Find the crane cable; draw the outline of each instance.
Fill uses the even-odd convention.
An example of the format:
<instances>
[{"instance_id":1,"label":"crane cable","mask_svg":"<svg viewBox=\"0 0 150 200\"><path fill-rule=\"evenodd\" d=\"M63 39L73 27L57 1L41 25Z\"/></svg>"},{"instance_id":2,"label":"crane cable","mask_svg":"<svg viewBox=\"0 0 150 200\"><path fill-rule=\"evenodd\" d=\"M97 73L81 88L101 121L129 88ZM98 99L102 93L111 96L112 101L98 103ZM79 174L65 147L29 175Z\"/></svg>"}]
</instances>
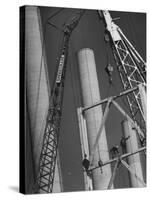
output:
<instances>
[{"instance_id":1,"label":"crane cable","mask_svg":"<svg viewBox=\"0 0 150 200\"><path fill-rule=\"evenodd\" d=\"M47 18L47 22L46 23L50 20L55 16L61 12L61 11L65 9L66 8L60 8L60 9L52 14Z\"/></svg>"},{"instance_id":2,"label":"crane cable","mask_svg":"<svg viewBox=\"0 0 150 200\"><path fill-rule=\"evenodd\" d=\"M97 146L97 150L99 158L99 159L98 163L100 161L104 162L103 161L101 158L101 155L104 153L101 151L107 152L105 151L109 152L105 149L103 149L105 150L101 149L99 143ZM97 135L99 131L99 129L101 125L101 121L99 121L99 123L98 128L96 122L95 124L95 130L97 130L96 137L97 139ZM103 42L104 40L102 36L101 31L100 32L100 40L103 46L104 46ZM96 34L97 40L98 42L99 34L96 30ZM98 16L100 15L97 15L97 11L95 12L97 19L98 17L98 21L99 21L99 17ZM103 109L101 105L102 118L103 116ZM96 121L95 111L94 113L95 123ZM95 140L94 144L96 142ZM99 87L100 89L100 84ZM94 102L93 103L94 105Z\"/></svg>"},{"instance_id":3,"label":"crane cable","mask_svg":"<svg viewBox=\"0 0 150 200\"><path fill-rule=\"evenodd\" d=\"M77 107L82 103L80 103L81 101L79 89L76 88L78 82L79 84L79 81L76 81L75 77L79 78L78 77L80 76L77 75L77 71L76 67L77 65L75 66L74 62L72 62L70 61L75 59L74 55L75 49L74 50L73 40L71 36L69 44L71 46L69 47L70 49L69 53L70 52L68 56L68 65L71 67L68 67L70 71L70 76L71 84L70 84L72 88L73 100L74 111L76 111ZM74 126L78 127L78 122L77 115L74 116L76 116L75 121L76 125ZM72 11L70 15L71 17L74 11ZM86 153L84 148L84 155L88 153L87 152ZM82 162L77 162L80 163ZM68 17L67 18L68 20Z\"/></svg>"},{"instance_id":4,"label":"crane cable","mask_svg":"<svg viewBox=\"0 0 150 200\"><path fill-rule=\"evenodd\" d=\"M77 88L73 86L75 85L74 84L75 80L74 82L72 77L71 80L72 84L71 83L73 90L72 89L74 96L74 100L75 110L77 106L77 101L80 102L79 97L79 95L76 89L76 92L74 88ZM71 75L73 70L71 68L73 67L70 67L70 68ZM85 42L84 43L85 39L84 36L82 40L83 42L84 44ZM70 42L70 45L72 45L72 39ZM87 154L87 151L86 153L84 148L84 154ZM99 157L100 159L100 154L98 149ZM71 52L73 52L72 48L73 49L72 47L71 47ZM76 93L78 95L75 95L75 91ZM70 66L72 66L71 64ZM73 77L75 76L71 76Z\"/></svg>"},{"instance_id":5,"label":"crane cable","mask_svg":"<svg viewBox=\"0 0 150 200\"><path fill-rule=\"evenodd\" d=\"M110 93L111 87L114 88L114 92L115 90L118 95L119 93L119 92L113 80L111 83L109 81L109 85L107 89L106 97L108 97L109 93ZM105 42L106 44L105 49L104 47L105 51L105 52L107 60L107 65L110 63L111 57L109 53L109 46L110 42L108 43L109 42ZM129 109L127 104L124 99L125 98L121 98L124 105L127 109L128 110Z\"/></svg>"},{"instance_id":6,"label":"crane cable","mask_svg":"<svg viewBox=\"0 0 150 200\"><path fill-rule=\"evenodd\" d=\"M74 110L76 110L76 109L79 105L81 101L80 94L80 93L76 86L77 86L77 82L74 77L80 77L78 76L77 75L77 70L74 70L77 68L72 66L74 66L73 62L71 62L71 59L68 59L70 63L69 66L70 64L69 70L70 68L71 79L70 77L71 81L71 85L73 94L73 100ZM72 58L73 61L74 56L74 52L75 52L72 42L73 44L72 37L70 40L70 57L68 58ZM87 156L88 152L85 151L84 147L83 145L84 156L86 154ZM75 121L78 128L78 120L76 119ZM78 83L80 82L79 80Z\"/></svg>"},{"instance_id":7,"label":"crane cable","mask_svg":"<svg viewBox=\"0 0 150 200\"><path fill-rule=\"evenodd\" d=\"M80 100L80 95L79 91L76 86L77 86L77 82L80 83L78 82L80 81L76 81L74 77L78 77L77 74L76 67L73 61L72 63L71 60L75 59L74 58L74 52L75 52L72 42L73 44L71 37L70 39L70 56L69 54L68 59L69 63L67 64L71 67L68 67L70 71L70 76L72 91L73 96L73 100L74 112L75 112L80 103L79 104ZM75 126L78 127L78 122L77 115L74 116L76 116L74 122L75 122ZM80 156L82 157L83 160L83 157L82 156L86 155L85 154L87 155L87 153L84 148L84 144L83 147L84 155ZM78 163L80 164L81 162L79 161ZM79 130L78 128L77 130ZM80 138L79 139L80 141Z\"/></svg>"}]
</instances>

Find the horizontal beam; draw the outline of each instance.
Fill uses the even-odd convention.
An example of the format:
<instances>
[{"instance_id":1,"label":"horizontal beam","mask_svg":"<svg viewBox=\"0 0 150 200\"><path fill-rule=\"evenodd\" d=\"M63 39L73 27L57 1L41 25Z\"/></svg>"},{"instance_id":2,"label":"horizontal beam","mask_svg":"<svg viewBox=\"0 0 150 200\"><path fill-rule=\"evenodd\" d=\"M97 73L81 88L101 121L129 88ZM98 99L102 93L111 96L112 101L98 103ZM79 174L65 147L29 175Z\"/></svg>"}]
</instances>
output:
<instances>
[{"instance_id":1,"label":"horizontal beam","mask_svg":"<svg viewBox=\"0 0 150 200\"><path fill-rule=\"evenodd\" d=\"M147 149L145 148L147 147L143 147L141 148L140 148L134 152L130 153L122 154L124 155L119 156L119 159L123 159L128 157L137 153L139 153ZM94 170L100 167L103 167L104 166L112 163L118 161L118 157L116 157L116 158L108 160L109 161L104 162L101 166L97 166L93 168L90 169L90 171Z\"/></svg>"},{"instance_id":2,"label":"horizontal beam","mask_svg":"<svg viewBox=\"0 0 150 200\"><path fill-rule=\"evenodd\" d=\"M100 105L104 103L107 103L110 98L109 96L108 98L106 98L97 103L90 106L84 107L82 108L82 112L84 112L90 109ZM138 88L139 87L136 87L129 89L122 92L118 95L113 96L111 97L113 100L123 96L127 94L137 90Z\"/></svg>"}]
</instances>

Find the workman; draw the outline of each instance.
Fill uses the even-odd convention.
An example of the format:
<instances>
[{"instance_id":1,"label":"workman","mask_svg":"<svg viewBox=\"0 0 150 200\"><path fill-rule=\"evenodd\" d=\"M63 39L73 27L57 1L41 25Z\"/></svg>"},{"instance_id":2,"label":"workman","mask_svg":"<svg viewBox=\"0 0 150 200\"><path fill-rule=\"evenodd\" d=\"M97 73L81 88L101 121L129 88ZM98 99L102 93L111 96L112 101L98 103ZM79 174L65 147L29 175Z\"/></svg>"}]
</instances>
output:
<instances>
[{"instance_id":1,"label":"workman","mask_svg":"<svg viewBox=\"0 0 150 200\"><path fill-rule=\"evenodd\" d=\"M113 70L113 66L109 63L107 67L105 69L108 74L109 78L109 82L111 85L112 81L112 76Z\"/></svg>"},{"instance_id":2,"label":"workman","mask_svg":"<svg viewBox=\"0 0 150 200\"><path fill-rule=\"evenodd\" d=\"M141 141L141 145L142 147L146 146L146 138L143 138Z\"/></svg>"},{"instance_id":3,"label":"workman","mask_svg":"<svg viewBox=\"0 0 150 200\"><path fill-rule=\"evenodd\" d=\"M98 164L100 168L101 172L102 174L103 172L102 167L103 163L101 159L99 159Z\"/></svg>"},{"instance_id":4,"label":"workman","mask_svg":"<svg viewBox=\"0 0 150 200\"><path fill-rule=\"evenodd\" d=\"M111 156L112 154L112 159L117 156L119 155L119 146L113 146L110 150Z\"/></svg>"},{"instance_id":5,"label":"workman","mask_svg":"<svg viewBox=\"0 0 150 200\"><path fill-rule=\"evenodd\" d=\"M125 137L123 135L120 141L120 145L122 149L122 153L125 154L126 152L126 142L130 137L131 136Z\"/></svg>"},{"instance_id":6,"label":"workman","mask_svg":"<svg viewBox=\"0 0 150 200\"><path fill-rule=\"evenodd\" d=\"M88 155L84 154L84 158L82 162L82 164L86 171L89 169L90 163L88 159L87 160L87 156Z\"/></svg>"}]
</instances>

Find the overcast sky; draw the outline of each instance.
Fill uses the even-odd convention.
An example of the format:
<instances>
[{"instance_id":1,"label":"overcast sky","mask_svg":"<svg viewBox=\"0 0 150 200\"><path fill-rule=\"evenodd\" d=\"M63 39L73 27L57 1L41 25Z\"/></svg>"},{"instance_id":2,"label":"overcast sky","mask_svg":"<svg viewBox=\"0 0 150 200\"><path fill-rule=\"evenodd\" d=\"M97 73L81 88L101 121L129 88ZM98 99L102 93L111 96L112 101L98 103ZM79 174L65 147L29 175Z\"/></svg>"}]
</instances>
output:
<instances>
[{"instance_id":1,"label":"overcast sky","mask_svg":"<svg viewBox=\"0 0 150 200\"><path fill-rule=\"evenodd\" d=\"M79 50L83 48L90 48L94 51L99 83L101 96L102 99L108 96L118 94L122 89L120 80L112 54L112 52L108 44L105 43L104 36L105 27L103 21L99 19L97 12L94 10L87 10L71 37L69 47L69 54L68 58L64 93L63 112L60 135L59 145L59 149L61 161L62 174L63 178L64 191L75 191L84 190L83 175L80 141L79 138L79 129L77 121L77 108L82 106L82 101L81 97L78 67L77 59L76 55ZM121 17L116 22L120 27L128 38L135 46L144 59L146 54L146 15L142 13L110 12L113 17ZM44 33L46 51L50 83L52 85L54 80L54 76L56 71L56 59L58 56L62 39L62 32L52 27L46 23L47 19L59 8L40 7L41 14ZM110 148L114 145L119 145L122 132L120 123L124 119L119 112L112 107L110 111L106 126L107 137L109 148ZM53 23L60 28L62 28L64 23L66 22L75 15L75 9L65 9L57 15L52 20ZM120 166L115 181L115 188L129 187L128 171ZM105 70L108 60L106 52L108 52L110 64L114 67L113 78L113 86L111 88L108 81L108 76ZM117 100L125 109L129 110L122 100Z\"/></svg>"}]
</instances>

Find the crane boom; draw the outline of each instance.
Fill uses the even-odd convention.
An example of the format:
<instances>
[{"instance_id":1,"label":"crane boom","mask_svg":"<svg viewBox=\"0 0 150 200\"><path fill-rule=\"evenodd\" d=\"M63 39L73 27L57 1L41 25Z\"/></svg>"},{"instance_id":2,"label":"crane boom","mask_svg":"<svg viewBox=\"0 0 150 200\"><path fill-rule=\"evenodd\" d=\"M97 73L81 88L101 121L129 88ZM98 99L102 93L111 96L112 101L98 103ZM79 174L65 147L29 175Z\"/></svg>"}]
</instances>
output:
<instances>
[{"instance_id":1,"label":"crane boom","mask_svg":"<svg viewBox=\"0 0 150 200\"><path fill-rule=\"evenodd\" d=\"M102 16L105 22L107 31L110 39L114 57L117 64L117 66L123 87L125 90L133 88L139 86L140 84L144 85L145 88L146 86L146 64L145 62L140 55L126 37L123 33L119 26L115 24L109 12L110 11L104 10L102 11L98 10L100 17ZM146 133L146 125L144 112L142 106L142 102L139 90L136 90L131 93L127 94L127 100L132 118L139 127L140 125L140 127L143 132L145 136ZM141 135L141 140L143 139Z\"/></svg>"},{"instance_id":2,"label":"crane boom","mask_svg":"<svg viewBox=\"0 0 150 200\"><path fill-rule=\"evenodd\" d=\"M69 43L69 40L72 32L76 27L85 11L80 9L78 13L76 13L76 17L72 18L70 23L65 24L64 27L63 31L64 33L63 37L62 46L58 63L58 66L56 78L52 90L47 118L46 123L41 153L39 163L39 172L36 180L36 184L35 189L37 193L51 193L53 189L54 176L55 170L56 161L58 145L58 142L60 127L62 112L62 106L64 90L65 74L66 72Z\"/></svg>"}]
</instances>

